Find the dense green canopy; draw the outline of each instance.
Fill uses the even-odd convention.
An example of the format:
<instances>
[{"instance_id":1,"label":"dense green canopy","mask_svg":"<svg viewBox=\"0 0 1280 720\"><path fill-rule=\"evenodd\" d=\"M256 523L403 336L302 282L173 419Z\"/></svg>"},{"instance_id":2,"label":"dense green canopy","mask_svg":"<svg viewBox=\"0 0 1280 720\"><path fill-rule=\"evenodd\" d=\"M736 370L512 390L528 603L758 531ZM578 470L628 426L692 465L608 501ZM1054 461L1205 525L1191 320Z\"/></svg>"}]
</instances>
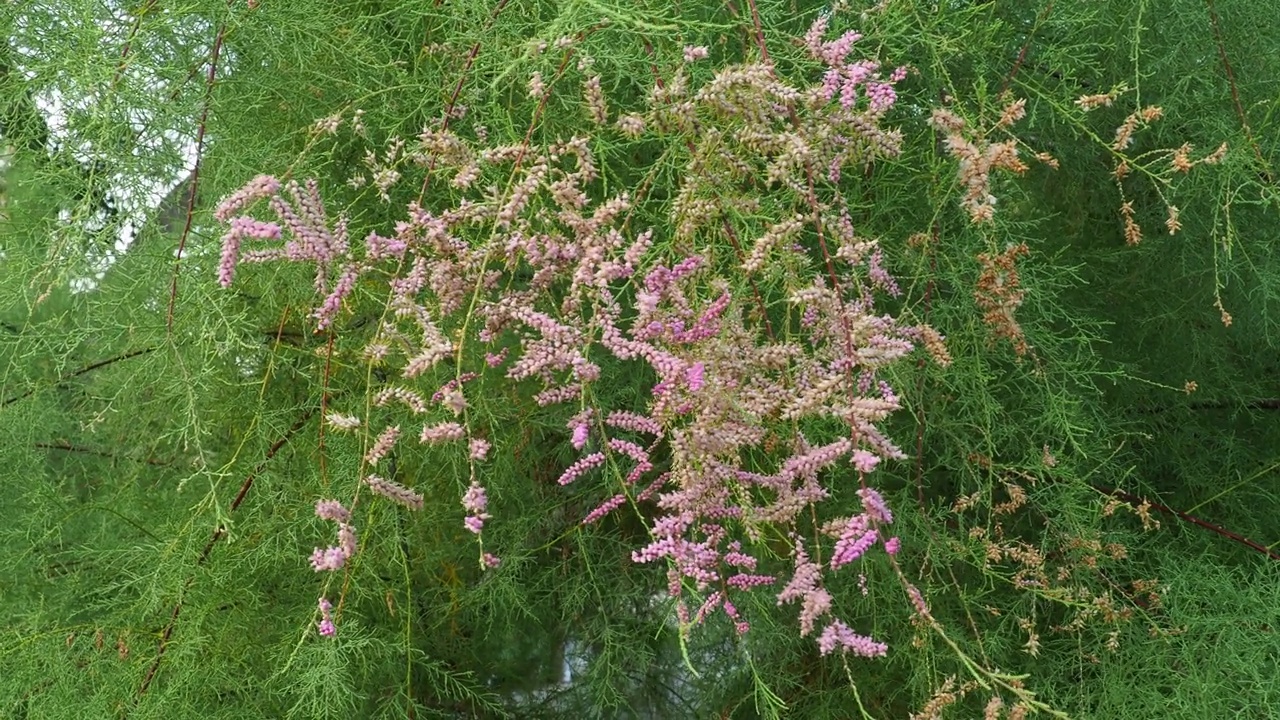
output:
<instances>
[{"instance_id":1,"label":"dense green canopy","mask_svg":"<svg viewBox=\"0 0 1280 720\"><path fill-rule=\"evenodd\" d=\"M944 1L668 0L23 1L0 10L0 615L0 718L270 717L1010 718L1033 712L1092 718L1269 717L1280 713L1280 191L1280 13L1259 0Z\"/></svg>"}]
</instances>

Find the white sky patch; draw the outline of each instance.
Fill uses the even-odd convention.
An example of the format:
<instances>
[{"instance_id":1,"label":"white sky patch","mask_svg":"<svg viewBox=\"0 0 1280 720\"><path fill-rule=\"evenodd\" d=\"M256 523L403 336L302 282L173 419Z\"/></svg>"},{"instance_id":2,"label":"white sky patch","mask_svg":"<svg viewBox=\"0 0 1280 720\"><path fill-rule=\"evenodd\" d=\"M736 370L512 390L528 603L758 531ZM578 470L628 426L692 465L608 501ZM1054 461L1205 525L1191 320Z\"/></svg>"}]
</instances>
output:
<instances>
[{"instance_id":1,"label":"white sky patch","mask_svg":"<svg viewBox=\"0 0 1280 720\"><path fill-rule=\"evenodd\" d=\"M162 118L148 109L129 109L129 125L134 131L135 144L131 151L134 158L161 157L166 153L176 153L182 160L169 176L151 178L145 173L115 172L104 182L117 214L118 231L111 247L86 257L90 273L70 280L69 287L73 294L93 290L119 258L128 251L144 224L154 216L168 195L189 176L195 165L194 118L173 118L169 124L186 123L190 128L161 127ZM71 126L70 117L81 114L89 116L102 111L97 105L101 88L80 88L86 91L69 97L77 89L75 79L58 79L33 92L32 100L48 129L48 151L52 154L67 151L81 165L88 166L96 160L119 161L95 147L93 138L81 137ZM77 217L70 208L58 212L59 227L55 232L95 234L106 226L107 215L99 210L89 217ZM106 14L100 20L109 37L119 37L122 44L132 26L120 13L118 0L105 0ZM153 93L169 93L171 88L152 73L152 67L144 62L133 62L126 72L129 81L145 86ZM40 55L38 48L21 46L23 31L32 32L29 16L17 19L18 36L13 47L17 56L35 62ZM15 68L35 85L38 75L28 67ZM177 199L185 213L187 197ZM227 67L219 67L221 75Z\"/></svg>"}]
</instances>

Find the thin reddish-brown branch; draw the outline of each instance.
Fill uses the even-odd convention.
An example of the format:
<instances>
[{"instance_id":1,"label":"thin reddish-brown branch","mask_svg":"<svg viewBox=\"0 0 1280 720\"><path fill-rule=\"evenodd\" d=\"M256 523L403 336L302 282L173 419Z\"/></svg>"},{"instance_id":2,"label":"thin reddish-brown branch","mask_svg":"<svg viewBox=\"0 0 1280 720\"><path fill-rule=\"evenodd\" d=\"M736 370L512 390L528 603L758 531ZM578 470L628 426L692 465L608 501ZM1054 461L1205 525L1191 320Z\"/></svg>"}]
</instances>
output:
<instances>
[{"instance_id":1,"label":"thin reddish-brown branch","mask_svg":"<svg viewBox=\"0 0 1280 720\"><path fill-rule=\"evenodd\" d=\"M90 364L58 380L56 387L62 388L66 387L66 382L73 378L112 364L153 352L157 348L149 347L128 352ZM24 393L7 399L0 403L0 407L19 401L34 394L40 388L34 388Z\"/></svg>"},{"instance_id":2,"label":"thin reddish-brown branch","mask_svg":"<svg viewBox=\"0 0 1280 720\"><path fill-rule=\"evenodd\" d=\"M111 85L112 89L116 87L123 72L134 41L140 29L142 18L157 4L158 0L148 0L138 11L122 49L120 59L113 77Z\"/></svg>"},{"instance_id":3,"label":"thin reddish-brown branch","mask_svg":"<svg viewBox=\"0 0 1280 720\"><path fill-rule=\"evenodd\" d=\"M258 476L267 464L316 413L315 408L307 411L279 438L270 447L264 456L245 478L227 512L233 512L243 503ZM156 655L152 663L146 672L137 693L138 699L147 692L159 669L176 625L182 606L182 597L194 582L194 576L187 579L182 593L175 603L168 622L161 634ZM207 560L213 548L226 534L226 527L220 524L210 537L197 560L196 567L202 566Z\"/></svg>"},{"instance_id":4,"label":"thin reddish-brown branch","mask_svg":"<svg viewBox=\"0 0 1280 720\"><path fill-rule=\"evenodd\" d=\"M442 129L447 129L454 114L456 105L469 72L481 48L481 41L476 41L471 47L445 109L442 121ZM435 167L436 159L433 155L428 165L418 197L418 204L422 203L431 177ZM491 27L510 0L500 0L491 12L484 29L486 32ZM440 0L437 0L436 5L440 5Z\"/></svg>"},{"instance_id":5,"label":"thin reddish-brown branch","mask_svg":"<svg viewBox=\"0 0 1280 720\"><path fill-rule=\"evenodd\" d=\"M1269 183L1273 180L1268 165L1254 136L1241 101L1234 70L1226 52L1224 39L1221 30L1219 17L1213 0L1206 0L1206 4L1218 54L1227 78L1233 105L1247 140L1250 144L1262 171L1266 174L1265 178Z\"/></svg>"},{"instance_id":6,"label":"thin reddish-brown branch","mask_svg":"<svg viewBox=\"0 0 1280 720\"><path fill-rule=\"evenodd\" d=\"M186 242L190 233L199 183L205 134L213 88L215 82L219 58L224 39L226 26L222 23L217 31L211 55L206 82L206 90L197 131L194 166L191 174L184 225L178 245L174 268L171 276L170 293L166 316L166 333L172 333L181 261Z\"/></svg>"},{"instance_id":7,"label":"thin reddish-brown branch","mask_svg":"<svg viewBox=\"0 0 1280 720\"><path fill-rule=\"evenodd\" d=\"M1035 22L1019 52L1014 64L1001 85L1000 93L1003 94L1009 87L1025 61L1037 29L1047 18L1053 8L1054 0L1049 0L1037 16Z\"/></svg>"},{"instance_id":8,"label":"thin reddish-brown branch","mask_svg":"<svg viewBox=\"0 0 1280 720\"><path fill-rule=\"evenodd\" d=\"M164 466L172 464L168 461L163 461L152 458L144 459L133 458L82 446L74 445L64 440L53 442L39 442L33 443L34 447L42 449L56 450L93 455L108 458L115 460L120 459L157 466Z\"/></svg>"},{"instance_id":9,"label":"thin reddish-brown branch","mask_svg":"<svg viewBox=\"0 0 1280 720\"><path fill-rule=\"evenodd\" d=\"M756 44L761 56L761 62L767 65L773 65L767 47L760 17L755 0L746 0L751 14Z\"/></svg>"},{"instance_id":10,"label":"thin reddish-brown branch","mask_svg":"<svg viewBox=\"0 0 1280 720\"><path fill-rule=\"evenodd\" d=\"M1153 502L1118 489L1101 486L1094 486L1101 492L1121 500L1134 507L1145 505L1160 512L1177 517L1189 523L1203 528L1251 549L1264 554L1275 560L1280 560L1280 553L1227 529L1184 512Z\"/></svg>"}]
</instances>

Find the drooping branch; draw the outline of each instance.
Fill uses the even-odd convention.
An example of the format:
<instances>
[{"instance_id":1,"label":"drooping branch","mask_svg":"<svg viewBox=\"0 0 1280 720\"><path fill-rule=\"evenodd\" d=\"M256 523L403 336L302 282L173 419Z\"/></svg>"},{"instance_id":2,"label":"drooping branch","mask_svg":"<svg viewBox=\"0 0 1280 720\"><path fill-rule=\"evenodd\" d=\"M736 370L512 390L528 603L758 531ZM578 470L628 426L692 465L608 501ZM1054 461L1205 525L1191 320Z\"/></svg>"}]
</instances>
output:
<instances>
[{"instance_id":1,"label":"drooping branch","mask_svg":"<svg viewBox=\"0 0 1280 720\"><path fill-rule=\"evenodd\" d=\"M124 460L158 466L168 466L171 462L149 458L143 459L133 458L82 446L74 445L64 440L52 442L37 442L32 445L37 448L86 454L118 460Z\"/></svg>"},{"instance_id":2,"label":"drooping branch","mask_svg":"<svg viewBox=\"0 0 1280 720\"><path fill-rule=\"evenodd\" d=\"M115 363L143 355L155 351L155 346L132 351L93 363L59 379L55 386L59 388L66 388L68 381L76 377ZM19 395L7 399L0 403L0 407L9 405L32 395L41 388L35 387Z\"/></svg>"},{"instance_id":3,"label":"drooping branch","mask_svg":"<svg viewBox=\"0 0 1280 720\"><path fill-rule=\"evenodd\" d=\"M1263 175L1263 179L1268 183L1273 182L1274 177L1255 137L1242 104L1237 84L1235 72L1226 52L1224 39L1222 34L1219 17L1213 0L1206 0L1206 4L1218 54L1229 86L1232 102L1243 132L1251 147L1259 164L1259 169Z\"/></svg>"},{"instance_id":4,"label":"drooping branch","mask_svg":"<svg viewBox=\"0 0 1280 720\"><path fill-rule=\"evenodd\" d=\"M1166 514L1175 516L1187 522L1215 533L1253 550L1264 554L1275 560L1280 560L1280 553L1227 529L1189 514L1131 494L1118 489L1101 486L1095 486L1099 491L1121 500L1134 507L1146 506Z\"/></svg>"},{"instance_id":5,"label":"drooping branch","mask_svg":"<svg viewBox=\"0 0 1280 720\"><path fill-rule=\"evenodd\" d=\"M185 245L191 229L195 204L197 196L207 123L213 88L216 78L219 58L225 35L226 26L224 22L218 27L210 59L206 81L205 94L197 130L194 165L190 177L184 226L179 240L176 257L171 279L170 294L166 317L166 328L168 333L172 333L180 265Z\"/></svg>"},{"instance_id":6,"label":"drooping branch","mask_svg":"<svg viewBox=\"0 0 1280 720\"><path fill-rule=\"evenodd\" d=\"M228 513L234 512L241 505L251 489L256 478L277 453L316 415L316 409L311 409L302 414L287 431L271 445L263 457L245 478L229 507ZM184 582L182 594L175 603L168 622L161 634L155 659L149 667L137 692L137 700L147 692L157 673L166 651L182 607L182 597L190 588L194 581L194 574ZM226 526L220 524L214 531L196 562L197 569L206 562L213 548L226 534Z\"/></svg>"}]
</instances>

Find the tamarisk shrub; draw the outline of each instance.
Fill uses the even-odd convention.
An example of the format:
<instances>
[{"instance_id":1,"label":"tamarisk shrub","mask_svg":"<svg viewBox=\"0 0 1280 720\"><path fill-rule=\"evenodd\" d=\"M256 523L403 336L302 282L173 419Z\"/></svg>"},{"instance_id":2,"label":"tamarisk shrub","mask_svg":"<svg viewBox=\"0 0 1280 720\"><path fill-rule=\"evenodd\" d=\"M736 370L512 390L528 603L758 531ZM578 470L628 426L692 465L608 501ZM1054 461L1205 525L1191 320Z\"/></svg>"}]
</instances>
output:
<instances>
[{"instance_id":1,"label":"tamarisk shrub","mask_svg":"<svg viewBox=\"0 0 1280 720\"><path fill-rule=\"evenodd\" d=\"M909 354L925 332L877 311L877 294L898 292L875 241L857 236L837 185L842 168L896 155L902 136L886 123L906 68L884 72L876 60L857 56L854 31L828 41L823 15L803 38L818 81L793 83L764 63L729 65L695 88L684 66L655 83L646 108L610 123L597 78L584 83L585 103L599 131L671 143L689 155L670 210L674 236L630 222L646 188L603 187L592 137L492 146L467 139L444 123L426 127L414 144L395 139L374 178L383 199L413 164L445 177L462 197L451 204L411 201L391 232L362 228L363 243L350 240L355 229L344 215L330 216L318 184L260 176L222 202L214 216L228 223L218 278L228 287L239 263L292 262L314 268L314 329L334 331L344 306L375 297L384 310L363 351L366 361L400 377L397 386L379 391L375 405L403 404L421 425L421 443L468 440L464 527L483 539L488 499L478 471L491 447L471 408L495 400L473 386L499 378L518 387L523 403L565 409L567 440L581 455L559 476L559 485L592 483L608 489L606 500L580 520L592 524L627 505L647 522L651 540L631 553L634 563L666 563L667 587L684 632L720 611L744 634L751 624L735 605L736 595L771 587L779 604L799 603L800 635L814 635L822 654L885 655L887 645L855 632L824 585L824 577L885 543L896 553L891 510L866 480L880 461L905 455L878 427L901 403L880 371ZM344 486L356 493L362 485L408 509L423 507L419 492L364 470L367 478ZM595 405L596 386L639 382L647 399L643 410ZM402 422L380 429L362 464L373 468L410 434ZM824 500L856 489L864 512L813 524ZM757 240L744 242L723 210L730 197L763 220ZM772 567L761 554L766 536L790 538L792 567ZM312 558L316 570L337 570L355 549L352 541ZM354 407L329 417L334 428L354 428L360 413ZM538 73L529 81L541 102L557 87ZM335 632L326 600L321 630ZM481 549L481 565L494 568L499 559ZM684 54L689 64L708 54L697 48ZM270 215L250 214L262 199ZM332 133L340 118L316 126Z\"/></svg>"}]
</instances>

